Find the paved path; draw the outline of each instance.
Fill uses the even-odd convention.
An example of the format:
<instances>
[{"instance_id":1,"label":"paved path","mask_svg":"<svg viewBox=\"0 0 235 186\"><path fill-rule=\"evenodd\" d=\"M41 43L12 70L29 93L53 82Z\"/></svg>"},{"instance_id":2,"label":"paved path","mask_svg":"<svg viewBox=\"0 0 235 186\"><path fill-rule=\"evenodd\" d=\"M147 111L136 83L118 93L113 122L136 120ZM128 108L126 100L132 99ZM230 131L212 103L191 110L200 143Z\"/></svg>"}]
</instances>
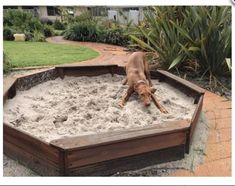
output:
<instances>
[{"instance_id":1,"label":"paved path","mask_svg":"<svg viewBox=\"0 0 235 186\"><path fill-rule=\"evenodd\" d=\"M231 157L231 126L232 128L231 117L232 105L230 101L223 97L217 95L208 91L207 91L204 98L203 105L203 110L206 114L209 124L209 134L206 147L206 157L203 164L199 165L194 172L187 171L185 170L181 170L177 171L170 176L231 176L231 168L232 164Z\"/></svg>"},{"instance_id":2,"label":"paved path","mask_svg":"<svg viewBox=\"0 0 235 186\"><path fill-rule=\"evenodd\" d=\"M67 64L72 66L74 65L83 64L95 65L93 64L117 64L123 66L127 61L128 55L131 53L127 52L126 48L120 46L105 44L101 43L85 42L81 42L64 40L61 36L57 36L55 37L47 38L47 41L51 43L63 44L74 45L82 45L93 49L99 52L100 56L94 59L89 60L81 62L75 63L74 63Z\"/></svg>"},{"instance_id":3,"label":"paved path","mask_svg":"<svg viewBox=\"0 0 235 186\"><path fill-rule=\"evenodd\" d=\"M209 122L209 135L206 147L206 157L204 163L200 165L192 172L185 170L179 170L173 173L171 176L231 176L231 115L232 107L231 102L225 98L212 93L207 90L204 98L203 109L204 113L205 112ZM93 64L113 64L124 65L126 64L129 53L125 51L125 48L111 45L94 43L87 42L83 42L67 41L58 36L46 39L49 42L62 44L77 45L83 45L92 48L100 53L100 56L94 59L81 62L79 64L84 64L84 63L92 65ZM4 87L11 82L4 79ZM69 65L78 65L79 63L68 64ZM14 77L20 76L16 74Z\"/></svg>"}]
</instances>

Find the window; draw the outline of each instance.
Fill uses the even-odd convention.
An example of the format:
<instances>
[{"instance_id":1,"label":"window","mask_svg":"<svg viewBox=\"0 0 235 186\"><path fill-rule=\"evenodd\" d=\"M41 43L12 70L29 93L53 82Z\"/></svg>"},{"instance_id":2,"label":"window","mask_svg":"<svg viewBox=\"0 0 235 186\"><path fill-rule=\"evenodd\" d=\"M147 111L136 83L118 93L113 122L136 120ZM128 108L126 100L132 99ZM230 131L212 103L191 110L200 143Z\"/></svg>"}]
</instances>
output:
<instances>
[{"instance_id":1,"label":"window","mask_svg":"<svg viewBox=\"0 0 235 186\"><path fill-rule=\"evenodd\" d=\"M18 6L3 6L3 9L18 9Z\"/></svg>"},{"instance_id":2,"label":"window","mask_svg":"<svg viewBox=\"0 0 235 186\"><path fill-rule=\"evenodd\" d=\"M91 7L87 9L91 11L91 15L94 16L107 16L108 14L108 12L109 8L105 7L100 7L102 6L98 7Z\"/></svg>"},{"instance_id":3,"label":"window","mask_svg":"<svg viewBox=\"0 0 235 186\"><path fill-rule=\"evenodd\" d=\"M47 6L47 15L49 16L53 16L58 15L58 9L56 7L52 6Z\"/></svg>"},{"instance_id":4,"label":"window","mask_svg":"<svg viewBox=\"0 0 235 186\"><path fill-rule=\"evenodd\" d=\"M38 7L36 6L22 6L22 9L36 9Z\"/></svg>"}]
</instances>

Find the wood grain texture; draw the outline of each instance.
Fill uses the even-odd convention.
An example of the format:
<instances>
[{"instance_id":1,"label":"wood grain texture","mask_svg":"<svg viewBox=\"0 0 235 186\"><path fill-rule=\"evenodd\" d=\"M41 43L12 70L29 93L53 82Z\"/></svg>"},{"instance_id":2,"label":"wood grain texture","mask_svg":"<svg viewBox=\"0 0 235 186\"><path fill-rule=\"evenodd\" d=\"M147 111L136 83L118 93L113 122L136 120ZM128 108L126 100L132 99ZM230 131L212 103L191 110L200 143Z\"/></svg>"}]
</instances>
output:
<instances>
[{"instance_id":1,"label":"wood grain texture","mask_svg":"<svg viewBox=\"0 0 235 186\"><path fill-rule=\"evenodd\" d=\"M178 82L182 84L191 89L200 94L204 94L205 92L206 91L202 88L186 80L172 74L166 71L162 70L158 70L156 71L165 77L163 78L166 78L174 80L176 82Z\"/></svg>"},{"instance_id":2,"label":"wood grain texture","mask_svg":"<svg viewBox=\"0 0 235 186\"><path fill-rule=\"evenodd\" d=\"M108 144L110 145L104 145L90 148L81 150L76 150L68 152L68 154L67 158L69 163L68 168L73 168L91 164L118 158L134 155L143 153L175 146L181 145L186 143L186 132L176 132L178 133L169 134L165 134L158 136L147 137L142 139L136 139L123 142Z\"/></svg>"},{"instance_id":3,"label":"wood grain texture","mask_svg":"<svg viewBox=\"0 0 235 186\"><path fill-rule=\"evenodd\" d=\"M7 125L8 124L4 124L4 128L3 129L4 133L3 138L4 142L8 142L5 144L7 145L11 144L12 148L14 147L14 148L19 150L20 149L25 152L29 154L37 159L39 159L42 161L46 162L47 165L56 168L60 167L59 166L59 150L47 143L45 143L25 133ZM5 146L5 149L7 149L7 146ZM14 158L17 158L17 154L16 152L16 157ZM3 153L9 153L7 152L3 151L5 152Z\"/></svg>"},{"instance_id":4,"label":"wood grain texture","mask_svg":"<svg viewBox=\"0 0 235 186\"><path fill-rule=\"evenodd\" d=\"M109 73L113 75L115 70L113 69L117 68L117 65L111 65L106 64L108 65L93 65L95 66L83 65L74 66L64 65L55 67L58 72L63 71L63 75L70 76L95 76L104 74Z\"/></svg>"},{"instance_id":5,"label":"wood grain texture","mask_svg":"<svg viewBox=\"0 0 235 186\"><path fill-rule=\"evenodd\" d=\"M186 153L189 153L191 142L192 144L192 139L196 125L197 125L198 121L199 118L202 110L203 102L204 95L201 95L197 104L197 106L194 112L193 117L192 117L189 131L187 139L186 148Z\"/></svg>"},{"instance_id":6,"label":"wood grain texture","mask_svg":"<svg viewBox=\"0 0 235 186\"><path fill-rule=\"evenodd\" d=\"M3 147L3 152L9 157L20 162L22 164L28 167L40 175L49 176L54 176L61 175L59 169L59 167L52 166L52 165L43 159L31 153L24 149L19 147L19 146L12 143L5 139L4 138Z\"/></svg>"},{"instance_id":7,"label":"wood grain texture","mask_svg":"<svg viewBox=\"0 0 235 186\"><path fill-rule=\"evenodd\" d=\"M136 155L120 158L115 159L107 161L97 163L85 166L72 168L68 169L68 175L71 176L109 176L114 174L118 172L122 172L124 171L140 169L149 166L161 163L178 160L184 158L184 145L179 145L181 146L177 146L169 148L158 150L153 151Z\"/></svg>"},{"instance_id":8,"label":"wood grain texture","mask_svg":"<svg viewBox=\"0 0 235 186\"><path fill-rule=\"evenodd\" d=\"M13 98L16 94L16 86L15 86L17 79L15 78L9 78L6 80L4 80L3 85L4 85L3 88L3 103L5 103L7 99Z\"/></svg>"},{"instance_id":9,"label":"wood grain texture","mask_svg":"<svg viewBox=\"0 0 235 186\"><path fill-rule=\"evenodd\" d=\"M118 131L112 132L102 133L98 134L81 136L75 137L64 138L62 139L53 140L49 143L52 145L63 150L71 151L72 150L88 148L102 145L115 143L125 141L136 139L139 139L147 137L155 136L163 134L173 133L179 131L187 131L190 126L190 121L185 120L181 120L179 121L175 121L169 122L162 124L153 125L146 127L141 127Z\"/></svg>"}]
</instances>

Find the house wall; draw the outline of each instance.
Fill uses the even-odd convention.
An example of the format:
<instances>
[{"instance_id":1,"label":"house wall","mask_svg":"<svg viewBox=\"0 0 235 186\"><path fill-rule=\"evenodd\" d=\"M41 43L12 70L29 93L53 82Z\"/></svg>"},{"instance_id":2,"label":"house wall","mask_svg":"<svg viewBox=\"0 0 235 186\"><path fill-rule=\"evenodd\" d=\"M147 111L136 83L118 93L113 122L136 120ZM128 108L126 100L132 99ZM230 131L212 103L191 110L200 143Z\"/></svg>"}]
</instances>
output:
<instances>
[{"instance_id":1,"label":"house wall","mask_svg":"<svg viewBox=\"0 0 235 186\"><path fill-rule=\"evenodd\" d=\"M84 7L80 6L79 7L77 6L75 7L74 8L74 16L78 16L83 13L87 11L88 11L88 7Z\"/></svg>"},{"instance_id":2,"label":"house wall","mask_svg":"<svg viewBox=\"0 0 235 186\"><path fill-rule=\"evenodd\" d=\"M126 24L132 21L132 24L138 24L139 21L143 21L144 17L143 9L141 6L138 10L134 10L128 9L126 6L125 8L121 7L110 7L110 9L108 15L108 19L110 20L114 20L113 16L116 15L116 19L119 23L124 24Z\"/></svg>"},{"instance_id":3,"label":"house wall","mask_svg":"<svg viewBox=\"0 0 235 186\"><path fill-rule=\"evenodd\" d=\"M51 21L55 21L56 19L60 20L61 19L60 16L48 16L47 11L47 7L45 6L40 6L38 10L39 16L41 18L47 18L51 20Z\"/></svg>"}]
</instances>

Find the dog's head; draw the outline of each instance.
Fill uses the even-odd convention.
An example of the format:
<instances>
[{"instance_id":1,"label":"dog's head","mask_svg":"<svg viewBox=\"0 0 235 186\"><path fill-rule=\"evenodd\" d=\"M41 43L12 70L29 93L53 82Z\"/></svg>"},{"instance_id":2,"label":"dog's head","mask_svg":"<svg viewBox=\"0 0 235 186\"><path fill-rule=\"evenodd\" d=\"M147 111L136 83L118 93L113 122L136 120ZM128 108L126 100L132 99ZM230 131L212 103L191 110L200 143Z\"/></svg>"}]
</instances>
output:
<instances>
[{"instance_id":1,"label":"dog's head","mask_svg":"<svg viewBox=\"0 0 235 186\"><path fill-rule=\"evenodd\" d=\"M151 88L146 84L142 83L137 85L136 84L135 90L138 94L141 100L144 104L146 106L150 106L151 100L152 100L151 96L152 92L151 94Z\"/></svg>"}]
</instances>

